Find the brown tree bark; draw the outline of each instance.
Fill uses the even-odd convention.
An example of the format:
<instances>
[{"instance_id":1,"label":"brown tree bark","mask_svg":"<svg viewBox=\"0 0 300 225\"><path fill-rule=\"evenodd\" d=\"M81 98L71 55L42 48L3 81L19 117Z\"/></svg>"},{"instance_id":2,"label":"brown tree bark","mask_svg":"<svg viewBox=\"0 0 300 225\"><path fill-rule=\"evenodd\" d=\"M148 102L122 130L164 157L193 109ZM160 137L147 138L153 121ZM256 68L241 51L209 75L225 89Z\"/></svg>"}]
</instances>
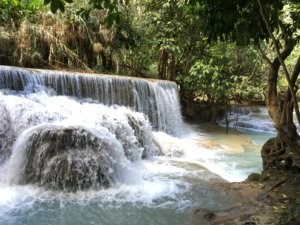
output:
<instances>
[{"instance_id":1,"label":"brown tree bark","mask_svg":"<svg viewBox=\"0 0 300 225\"><path fill-rule=\"evenodd\" d=\"M289 88L286 91L284 95L277 93L277 82L280 65L277 58L270 64L270 70L268 80L268 84L267 105L270 114L275 124L275 126L278 132L277 137L268 141L263 147L262 152L263 164L264 170L273 169L285 169L291 171L300 171L300 141L296 126L293 120L294 102L293 103L291 92ZM298 78L300 70L300 57L299 57L291 77L291 84L294 91L296 86L296 82ZM281 54L283 59L287 58L291 51L286 49Z\"/></svg>"},{"instance_id":2,"label":"brown tree bark","mask_svg":"<svg viewBox=\"0 0 300 225\"><path fill-rule=\"evenodd\" d=\"M170 68L168 80L173 81L175 80L176 74L176 58L174 52L171 56Z\"/></svg>"},{"instance_id":3,"label":"brown tree bark","mask_svg":"<svg viewBox=\"0 0 300 225\"><path fill-rule=\"evenodd\" d=\"M162 79L166 80L167 78L167 73L168 57L168 52L164 49L161 50L159 65L158 68L158 75L160 79Z\"/></svg>"},{"instance_id":4,"label":"brown tree bark","mask_svg":"<svg viewBox=\"0 0 300 225\"><path fill-rule=\"evenodd\" d=\"M279 74L279 70L281 65L277 56L273 61L269 60L264 54L264 58L267 60L270 69L268 77L267 108L268 106L269 113L273 121L278 132L277 137L268 141L263 147L262 152L263 164L264 170L273 169L285 169L291 171L300 171L300 139L293 119L294 103L290 87L288 87L284 94L277 92L277 83ZM300 55L299 57L290 78L290 84L295 95L296 93L296 83L298 79L300 71ZM285 49L280 54L282 60L286 60L293 50L293 46L286 45Z\"/></svg>"},{"instance_id":5,"label":"brown tree bark","mask_svg":"<svg viewBox=\"0 0 300 225\"><path fill-rule=\"evenodd\" d=\"M267 105L269 112L270 115L277 129L280 125L281 117L283 102L282 95L281 97L279 93L278 95L277 86L278 77L280 66L280 62L277 56L271 63L271 60L265 55L263 55L264 59L268 62L269 66L268 82L267 97ZM283 50L281 54L281 58L284 60L290 55L293 49L292 47L286 46L284 50Z\"/></svg>"}]
</instances>

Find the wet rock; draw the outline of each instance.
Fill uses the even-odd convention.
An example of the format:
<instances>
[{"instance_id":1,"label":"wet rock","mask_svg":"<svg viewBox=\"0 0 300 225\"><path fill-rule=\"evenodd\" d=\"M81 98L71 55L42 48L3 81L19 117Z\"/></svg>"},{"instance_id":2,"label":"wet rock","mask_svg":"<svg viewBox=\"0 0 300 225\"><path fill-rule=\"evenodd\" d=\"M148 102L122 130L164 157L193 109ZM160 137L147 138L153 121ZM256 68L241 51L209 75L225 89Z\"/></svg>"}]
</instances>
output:
<instances>
[{"instance_id":1,"label":"wet rock","mask_svg":"<svg viewBox=\"0 0 300 225\"><path fill-rule=\"evenodd\" d=\"M256 225L256 223L251 221L252 222L246 222L242 225Z\"/></svg>"},{"instance_id":2,"label":"wet rock","mask_svg":"<svg viewBox=\"0 0 300 225\"><path fill-rule=\"evenodd\" d=\"M213 223L217 217L216 213L208 209L202 208L197 208L192 211L191 220L192 218L191 224L194 225L208 225Z\"/></svg>"},{"instance_id":3,"label":"wet rock","mask_svg":"<svg viewBox=\"0 0 300 225\"><path fill-rule=\"evenodd\" d=\"M223 149L223 147L219 144L211 140L203 140L202 142L202 139L199 143L200 146L207 149Z\"/></svg>"},{"instance_id":4,"label":"wet rock","mask_svg":"<svg viewBox=\"0 0 300 225\"><path fill-rule=\"evenodd\" d=\"M10 157L13 143L15 138L15 133L12 126L11 121L11 119L8 110L7 110L5 105L1 102L0 103L0 116L1 120L0 127L0 164L2 164L4 162Z\"/></svg>"},{"instance_id":5,"label":"wet rock","mask_svg":"<svg viewBox=\"0 0 300 225\"><path fill-rule=\"evenodd\" d=\"M136 117L132 117L134 116L127 114L128 123L131 127L132 128L137 139L138 145L139 147L143 149L142 156L143 159L154 155L163 155L162 151L157 147L153 144L153 137L147 134L151 133L151 128L148 122L146 124L145 121L148 121L143 114L142 118Z\"/></svg>"},{"instance_id":6,"label":"wet rock","mask_svg":"<svg viewBox=\"0 0 300 225\"><path fill-rule=\"evenodd\" d=\"M214 212L207 209L201 208L197 208L199 209L195 209L193 213L198 219L206 220L207 221L211 221L215 219L216 218L216 214Z\"/></svg>"},{"instance_id":7,"label":"wet rock","mask_svg":"<svg viewBox=\"0 0 300 225\"><path fill-rule=\"evenodd\" d=\"M43 125L32 129L19 138L16 145L16 151L21 151L19 154L23 152L24 156L21 167L25 168L20 178L20 182L25 184L32 183L48 188L58 190L62 190L74 192L78 190L83 190L91 188L96 189L110 186L114 179L112 175L113 171L112 159L110 155L118 146L114 143L108 133L101 133L81 127L65 127L54 125Z\"/></svg>"}]
</instances>

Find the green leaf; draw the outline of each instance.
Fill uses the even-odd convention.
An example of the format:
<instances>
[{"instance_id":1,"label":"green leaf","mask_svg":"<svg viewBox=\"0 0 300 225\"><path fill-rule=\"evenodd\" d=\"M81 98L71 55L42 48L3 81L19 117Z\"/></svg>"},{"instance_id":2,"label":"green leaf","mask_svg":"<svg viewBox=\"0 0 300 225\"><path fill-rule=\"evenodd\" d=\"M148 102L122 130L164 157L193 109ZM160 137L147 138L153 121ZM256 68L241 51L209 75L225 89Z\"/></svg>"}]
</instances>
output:
<instances>
[{"instance_id":1,"label":"green leaf","mask_svg":"<svg viewBox=\"0 0 300 225\"><path fill-rule=\"evenodd\" d=\"M62 11L63 13L65 9L64 6L64 5L62 1L63 0L51 0L51 9L52 13L56 13L58 9Z\"/></svg>"},{"instance_id":2,"label":"green leaf","mask_svg":"<svg viewBox=\"0 0 300 225\"><path fill-rule=\"evenodd\" d=\"M50 0L44 0L44 5L46 5L50 3L52 1Z\"/></svg>"}]
</instances>

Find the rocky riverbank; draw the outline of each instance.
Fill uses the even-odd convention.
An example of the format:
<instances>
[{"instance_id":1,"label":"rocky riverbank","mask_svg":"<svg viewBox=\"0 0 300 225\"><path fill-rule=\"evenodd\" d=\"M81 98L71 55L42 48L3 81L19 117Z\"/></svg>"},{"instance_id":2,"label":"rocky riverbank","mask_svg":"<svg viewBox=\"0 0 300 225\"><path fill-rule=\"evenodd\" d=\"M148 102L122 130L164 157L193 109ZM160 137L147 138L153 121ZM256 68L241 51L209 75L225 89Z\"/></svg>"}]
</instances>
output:
<instances>
[{"instance_id":1,"label":"rocky riverbank","mask_svg":"<svg viewBox=\"0 0 300 225\"><path fill-rule=\"evenodd\" d=\"M256 174L252 174L245 182L231 183L215 183L228 195L232 195L236 203L236 205L227 209L216 211L212 211L208 209L199 208L195 209L191 212L191 225L263 225L267 224L278 225L300 225L300 174L295 174L284 171L269 171L265 171L262 175Z\"/></svg>"}]
</instances>

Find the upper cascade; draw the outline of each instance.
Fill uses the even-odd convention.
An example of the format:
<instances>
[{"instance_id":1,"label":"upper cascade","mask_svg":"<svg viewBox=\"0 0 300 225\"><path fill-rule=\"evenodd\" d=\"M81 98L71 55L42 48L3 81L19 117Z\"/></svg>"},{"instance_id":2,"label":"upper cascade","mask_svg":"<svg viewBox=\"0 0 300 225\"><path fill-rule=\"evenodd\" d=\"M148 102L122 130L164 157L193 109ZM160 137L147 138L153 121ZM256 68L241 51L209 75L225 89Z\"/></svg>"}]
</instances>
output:
<instances>
[{"instance_id":1,"label":"upper cascade","mask_svg":"<svg viewBox=\"0 0 300 225\"><path fill-rule=\"evenodd\" d=\"M154 130L163 131L170 134L177 135L181 133L182 125L182 121L176 83L167 81L153 80L149 80L130 77L96 74L73 73L69 72L32 69L21 68L5 66L0 66L0 89L9 89L19 91L25 91L31 93L38 91L39 87L43 86L54 89L57 95L72 96L81 99L89 98L106 105L117 105L129 107L135 111L143 113L148 116Z\"/></svg>"}]
</instances>

